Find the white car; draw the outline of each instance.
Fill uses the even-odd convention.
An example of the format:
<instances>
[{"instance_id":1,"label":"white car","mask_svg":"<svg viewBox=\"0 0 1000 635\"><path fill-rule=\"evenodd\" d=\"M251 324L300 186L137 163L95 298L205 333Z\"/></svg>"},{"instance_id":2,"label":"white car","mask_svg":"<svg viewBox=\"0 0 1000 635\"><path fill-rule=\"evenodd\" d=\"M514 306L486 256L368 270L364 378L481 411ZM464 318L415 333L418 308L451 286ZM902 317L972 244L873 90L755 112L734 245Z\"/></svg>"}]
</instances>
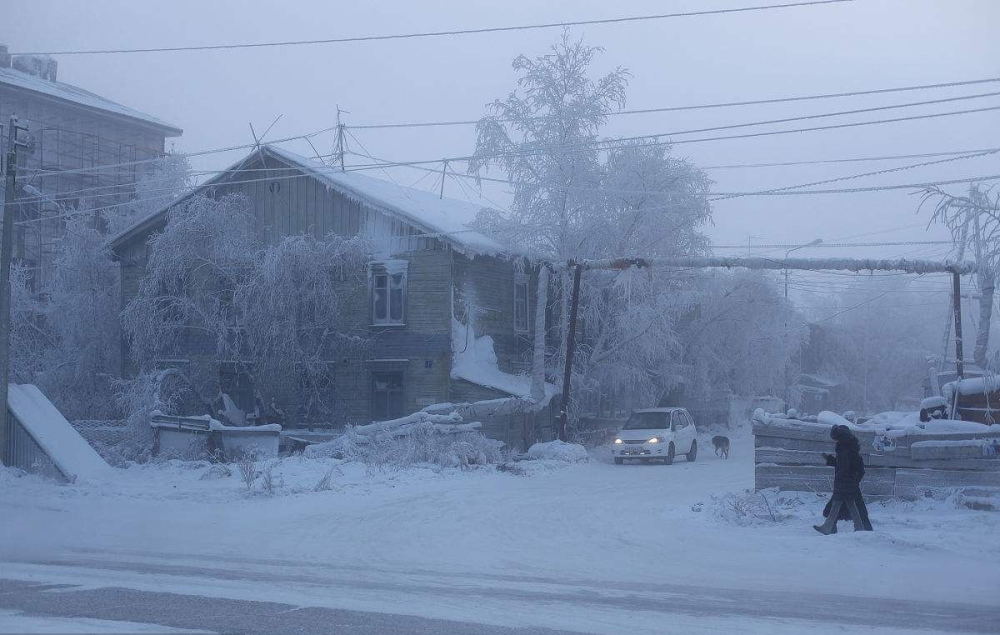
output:
<instances>
[{"instance_id":1,"label":"white car","mask_svg":"<svg viewBox=\"0 0 1000 635\"><path fill-rule=\"evenodd\" d=\"M697 431L691 416L684 408L670 407L639 410L634 411L616 437L612 445L613 456L615 464L622 464L625 459L636 459L644 461L661 460L667 465L671 464L677 454L685 454L688 461L695 461L697 456Z\"/></svg>"}]
</instances>

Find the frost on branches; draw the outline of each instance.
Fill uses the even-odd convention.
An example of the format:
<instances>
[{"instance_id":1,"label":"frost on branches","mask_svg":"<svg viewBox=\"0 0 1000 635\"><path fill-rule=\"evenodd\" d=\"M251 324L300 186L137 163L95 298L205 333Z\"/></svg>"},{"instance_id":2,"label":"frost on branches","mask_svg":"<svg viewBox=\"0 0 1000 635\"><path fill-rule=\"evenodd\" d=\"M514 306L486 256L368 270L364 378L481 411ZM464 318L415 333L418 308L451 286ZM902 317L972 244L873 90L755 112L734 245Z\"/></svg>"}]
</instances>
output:
<instances>
[{"instance_id":1,"label":"frost on branches","mask_svg":"<svg viewBox=\"0 0 1000 635\"><path fill-rule=\"evenodd\" d=\"M137 296L123 311L123 325L132 356L140 370L152 370L160 360L183 359L191 382L204 398L216 395L220 360L225 360L250 379L265 404L291 380L311 414L330 412L333 405L323 400L333 374L332 361L355 355L367 342L345 325L343 301L345 290L363 288L368 248L364 241L329 235L321 239L305 236L286 237L275 245L264 245L252 230L252 212L246 198L232 195L215 200L197 196L172 210L165 230L151 239L147 271Z\"/></svg>"},{"instance_id":2,"label":"frost on branches","mask_svg":"<svg viewBox=\"0 0 1000 635\"><path fill-rule=\"evenodd\" d=\"M669 145L637 141L601 140L600 135L610 113L625 105L629 73L621 68L595 80L589 76L590 67L601 50L565 36L546 54L535 58L520 55L512 64L519 77L516 89L507 98L493 102L477 127L477 143L471 170L478 175L499 168L514 184L510 212L483 211L478 225L502 241L556 264L578 259L642 256L648 257L706 253L707 239L698 229L710 219L707 176L691 163L671 156ZM677 276L670 272L595 271L584 274L581 290L581 331L573 376L574 385L583 389L573 407L590 408L603 395L614 394L622 405L653 405L678 373L667 372L683 347L675 334L678 321L692 306L691 276ZM558 319L552 336L564 342L571 277L562 270L553 277L552 308ZM548 358L549 376L556 376L565 352L561 350Z\"/></svg>"}]
</instances>

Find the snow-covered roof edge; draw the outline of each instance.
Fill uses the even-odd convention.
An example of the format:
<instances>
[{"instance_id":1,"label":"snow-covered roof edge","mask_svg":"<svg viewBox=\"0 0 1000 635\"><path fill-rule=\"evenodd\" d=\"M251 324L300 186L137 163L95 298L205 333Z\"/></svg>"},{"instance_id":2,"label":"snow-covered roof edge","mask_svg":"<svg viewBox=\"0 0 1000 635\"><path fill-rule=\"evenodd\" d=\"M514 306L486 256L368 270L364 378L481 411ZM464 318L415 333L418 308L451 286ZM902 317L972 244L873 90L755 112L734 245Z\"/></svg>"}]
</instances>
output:
<instances>
[{"instance_id":1,"label":"snow-covered roof edge","mask_svg":"<svg viewBox=\"0 0 1000 635\"><path fill-rule=\"evenodd\" d=\"M423 229L434 237L441 239L466 252L478 255L499 255L505 250L497 241L472 228L470 224L483 206L435 195L427 191L403 186L356 172L343 172L316 159L309 158L276 146L263 146L262 152L310 174L343 195L368 205Z\"/></svg>"},{"instance_id":2,"label":"snow-covered roof edge","mask_svg":"<svg viewBox=\"0 0 1000 635\"><path fill-rule=\"evenodd\" d=\"M153 126L164 132L167 137L180 136L183 132L181 128L148 114L120 104L104 97L68 83L43 79L14 68L0 68L0 83L9 86L69 102L82 107L134 120L149 126Z\"/></svg>"},{"instance_id":3,"label":"snow-covered roof edge","mask_svg":"<svg viewBox=\"0 0 1000 635\"><path fill-rule=\"evenodd\" d=\"M505 249L495 240L472 228L469 224L482 207L475 204L437 196L429 192L399 185L353 172L343 172L320 162L274 146L265 145L260 147L186 194L134 223L131 227L110 238L108 243L113 253L135 235L165 222L167 211L209 187L224 181L258 156L269 156L302 171L343 195L417 227L457 248L461 252L474 255L505 255Z\"/></svg>"}]
</instances>

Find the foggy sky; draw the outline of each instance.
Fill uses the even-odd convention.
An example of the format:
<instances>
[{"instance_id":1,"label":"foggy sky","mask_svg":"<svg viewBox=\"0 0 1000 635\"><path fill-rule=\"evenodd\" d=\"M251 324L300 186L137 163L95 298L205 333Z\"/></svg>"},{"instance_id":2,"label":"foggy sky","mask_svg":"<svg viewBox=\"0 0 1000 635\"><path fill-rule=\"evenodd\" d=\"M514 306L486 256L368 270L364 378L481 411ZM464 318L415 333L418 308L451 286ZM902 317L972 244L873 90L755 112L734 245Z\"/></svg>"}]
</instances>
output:
<instances>
[{"instance_id":1,"label":"foggy sky","mask_svg":"<svg viewBox=\"0 0 1000 635\"><path fill-rule=\"evenodd\" d=\"M248 122L259 132L282 114L268 138L290 136L334 125L336 104L347 110L346 124L477 118L490 100L505 96L515 85L510 63L517 54L540 55L559 37L559 29L430 39L223 51L58 57L60 78L183 127L176 150L190 151L252 142ZM628 107L639 108L767 98L974 79L1000 75L1000 44L995 37L1000 3L992 0L863 0L845 4L579 28L571 32L605 48L595 73L621 65L632 73ZM7 0L0 2L0 40L16 51L106 47L136 47L314 38L518 24L766 4L749 0L607 2L558 0L546 2L423 2L223 1L175 0L170 2ZM805 243L814 240L927 240L947 237L939 227L926 234L927 212L916 215L917 197L904 192L823 196L743 198L717 203L709 234L717 244ZM703 165L927 152L999 146L1000 111L879 126L677 146L673 153ZM634 135L995 91L996 83L970 87L765 106L613 117L606 135ZM367 131L355 132L370 152L399 161L470 154L474 141L472 127ZM736 171L711 170L715 191L767 189L919 162L901 161ZM843 188L1000 174L1000 160L994 155L842 183ZM815 121L816 125L997 105L999 97ZM240 158L239 152L193 160L196 168L219 169ZM421 179L423 173L397 168L391 176L405 186ZM893 249L892 254L943 256L946 249ZM447 182L448 196L470 198L455 181ZM315 140L320 152L330 152L333 134ZM491 199L505 203L503 191L486 190ZM418 186L435 188L435 176L426 176ZM800 255L832 255L833 250L813 249ZM871 251L851 250L844 255L867 255Z\"/></svg>"}]
</instances>

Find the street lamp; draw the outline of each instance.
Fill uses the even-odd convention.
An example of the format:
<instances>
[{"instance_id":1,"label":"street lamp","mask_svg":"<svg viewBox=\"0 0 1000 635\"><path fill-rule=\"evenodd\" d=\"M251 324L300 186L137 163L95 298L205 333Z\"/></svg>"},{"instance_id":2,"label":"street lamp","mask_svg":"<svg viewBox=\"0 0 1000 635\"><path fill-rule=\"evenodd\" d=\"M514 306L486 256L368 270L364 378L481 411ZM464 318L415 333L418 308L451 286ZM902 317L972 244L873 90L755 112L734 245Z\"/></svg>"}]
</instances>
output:
<instances>
[{"instance_id":1,"label":"street lamp","mask_svg":"<svg viewBox=\"0 0 1000 635\"><path fill-rule=\"evenodd\" d=\"M804 248L816 246L823 242L822 238L816 238L811 242L790 248L786 251L785 258L787 260L790 254L795 251ZM784 273L784 297L787 301L789 288L789 272L786 266Z\"/></svg>"},{"instance_id":2,"label":"street lamp","mask_svg":"<svg viewBox=\"0 0 1000 635\"><path fill-rule=\"evenodd\" d=\"M788 364L786 360L784 378L784 392L783 399L785 403L785 408L789 408L789 402L790 390L788 372ZM823 242L822 238L817 238L808 243L793 247L787 250L785 256L786 261L790 254L797 250L818 245ZM787 305L789 291L789 271L786 264L784 271L784 297ZM784 317L784 339L787 344L788 325L787 323L788 315L788 308L785 306Z\"/></svg>"}]
</instances>

